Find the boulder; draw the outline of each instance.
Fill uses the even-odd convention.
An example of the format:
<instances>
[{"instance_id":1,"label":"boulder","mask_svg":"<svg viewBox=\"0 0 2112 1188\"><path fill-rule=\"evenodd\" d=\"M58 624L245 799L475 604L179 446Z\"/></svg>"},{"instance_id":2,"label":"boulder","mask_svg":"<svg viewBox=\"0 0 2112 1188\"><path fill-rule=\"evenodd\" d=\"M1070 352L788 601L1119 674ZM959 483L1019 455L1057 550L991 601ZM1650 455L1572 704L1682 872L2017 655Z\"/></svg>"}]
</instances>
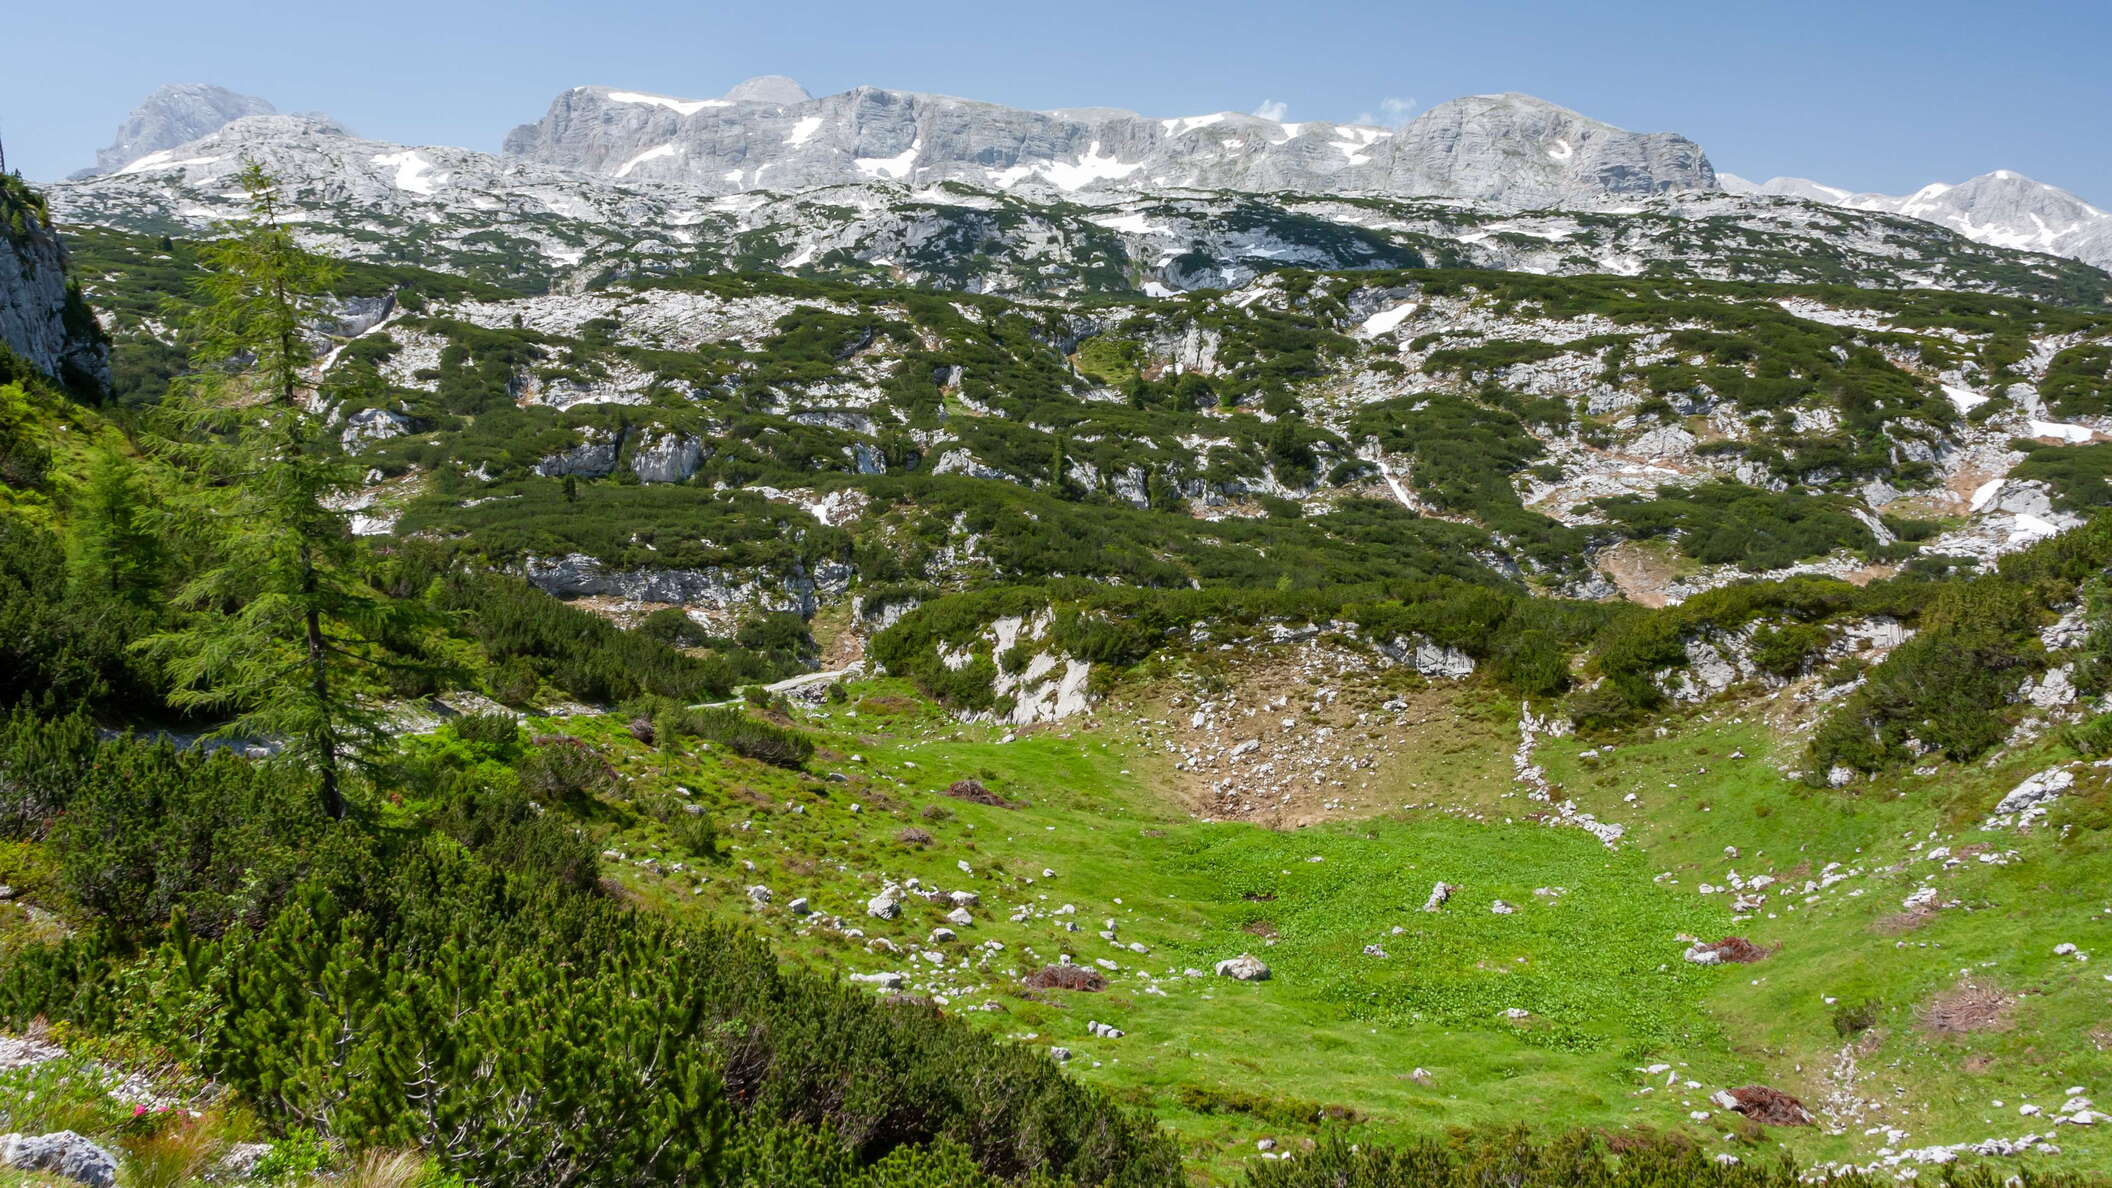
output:
<instances>
[{"instance_id":1,"label":"boulder","mask_svg":"<svg viewBox=\"0 0 2112 1188\"><path fill-rule=\"evenodd\" d=\"M11 1134L0 1137L0 1166L22 1171L45 1172L97 1188L114 1188L117 1176L117 1162L109 1152L80 1134L69 1130L40 1135Z\"/></svg>"},{"instance_id":2,"label":"boulder","mask_svg":"<svg viewBox=\"0 0 2112 1188\"><path fill-rule=\"evenodd\" d=\"M1996 815L2006 815L2024 812L2054 799L2076 782L2073 773L2059 768L2053 768L2034 774L2020 783L1999 802L1995 809Z\"/></svg>"},{"instance_id":3,"label":"boulder","mask_svg":"<svg viewBox=\"0 0 2112 1188\"><path fill-rule=\"evenodd\" d=\"M1215 967L1215 972L1220 976L1232 978L1236 980L1255 982L1268 980L1271 976L1271 971L1263 962L1249 954L1242 954L1237 957L1219 962Z\"/></svg>"},{"instance_id":4,"label":"boulder","mask_svg":"<svg viewBox=\"0 0 2112 1188\"><path fill-rule=\"evenodd\" d=\"M411 420L407 417L384 408L369 408L358 411L347 418L341 434L341 443L348 452L357 452L370 443L400 436L411 431Z\"/></svg>"}]
</instances>

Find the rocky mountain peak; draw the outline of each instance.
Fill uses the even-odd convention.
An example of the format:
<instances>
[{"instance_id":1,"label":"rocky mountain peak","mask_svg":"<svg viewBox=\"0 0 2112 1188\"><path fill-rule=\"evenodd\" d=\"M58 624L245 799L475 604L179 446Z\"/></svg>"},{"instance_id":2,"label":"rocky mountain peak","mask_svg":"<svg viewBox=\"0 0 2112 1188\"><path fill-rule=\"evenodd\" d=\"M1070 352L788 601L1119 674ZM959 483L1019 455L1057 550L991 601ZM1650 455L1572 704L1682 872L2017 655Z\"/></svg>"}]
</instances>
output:
<instances>
[{"instance_id":1,"label":"rocky mountain peak","mask_svg":"<svg viewBox=\"0 0 2112 1188\"><path fill-rule=\"evenodd\" d=\"M150 154L170 149L214 132L237 118L274 114L277 109L268 101L209 84L168 84L154 91L120 123L112 143L98 151L95 165L74 175L78 178L113 173Z\"/></svg>"},{"instance_id":2,"label":"rocky mountain peak","mask_svg":"<svg viewBox=\"0 0 2112 1188\"><path fill-rule=\"evenodd\" d=\"M729 101L763 103L788 106L806 102L813 97L803 86L793 79L782 75L762 75L745 80L727 91L723 98Z\"/></svg>"},{"instance_id":3,"label":"rocky mountain peak","mask_svg":"<svg viewBox=\"0 0 2112 1188\"><path fill-rule=\"evenodd\" d=\"M1534 96L1506 93L1463 97L1436 105L1416 118L1399 135L1395 151L1407 169L1407 192L1547 206L1583 200L1592 195L1641 196L1674 191L1717 188L1716 174L1699 145L1675 133L1632 133Z\"/></svg>"}]
</instances>

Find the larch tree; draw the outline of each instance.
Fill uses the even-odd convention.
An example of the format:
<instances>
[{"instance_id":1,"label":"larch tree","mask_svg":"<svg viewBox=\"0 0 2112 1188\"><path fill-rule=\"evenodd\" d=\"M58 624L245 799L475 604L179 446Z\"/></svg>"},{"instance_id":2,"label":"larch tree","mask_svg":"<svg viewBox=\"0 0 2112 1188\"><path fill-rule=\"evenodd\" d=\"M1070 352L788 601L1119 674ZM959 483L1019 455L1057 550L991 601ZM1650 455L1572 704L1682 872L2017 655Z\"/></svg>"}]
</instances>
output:
<instances>
[{"instance_id":1,"label":"larch tree","mask_svg":"<svg viewBox=\"0 0 2112 1188\"><path fill-rule=\"evenodd\" d=\"M319 319L318 304L339 278L337 266L299 249L283 217L276 182L254 161L240 175L250 212L200 253L204 267L187 322L194 344L193 371L172 386L163 451L197 478L196 493L176 517L212 560L181 587L175 602L188 613L180 625L143 643L167 667L175 706L231 714L220 735L275 739L289 756L318 773L323 810L334 819L345 814L344 777L385 742L376 677L394 662L382 645L403 610L367 585L345 507L361 473L330 441L317 357L305 328Z\"/></svg>"},{"instance_id":2,"label":"larch tree","mask_svg":"<svg viewBox=\"0 0 2112 1188\"><path fill-rule=\"evenodd\" d=\"M154 528L148 503L131 460L113 450L103 449L92 457L85 479L71 500L73 548L70 560L75 591L143 606L152 604L159 589L163 545Z\"/></svg>"}]
</instances>

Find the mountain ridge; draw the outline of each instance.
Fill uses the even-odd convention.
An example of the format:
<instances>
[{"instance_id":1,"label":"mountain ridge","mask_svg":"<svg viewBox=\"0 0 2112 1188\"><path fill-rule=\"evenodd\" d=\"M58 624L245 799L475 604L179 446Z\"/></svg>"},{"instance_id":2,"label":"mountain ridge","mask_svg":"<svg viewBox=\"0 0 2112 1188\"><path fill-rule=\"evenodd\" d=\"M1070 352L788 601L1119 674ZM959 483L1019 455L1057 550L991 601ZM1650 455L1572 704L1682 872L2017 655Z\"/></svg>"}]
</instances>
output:
<instances>
[{"instance_id":1,"label":"mountain ridge","mask_svg":"<svg viewBox=\"0 0 2112 1188\"><path fill-rule=\"evenodd\" d=\"M957 181L999 189L1038 187L1060 192L1168 186L1471 198L1527 207L1715 188L1714 173L1699 145L1674 133L1632 133L1525 94L1471 96L1440 104L1399 129L1319 121L1289 122L1231 112L1162 119L1110 107L1032 111L950 96L865 86L792 104L735 98L687 99L605 87L577 87L557 95L543 119L509 132L501 154L609 176L686 182L721 194L883 178L921 183Z\"/></svg>"},{"instance_id":2,"label":"mountain ridge","mask_svg":"<svg viewBox=\"0 0 2112 1188\"><path fill-rule=\"evenodd\" d=\"M770 270L810 275L866 275L881 283L916 283L971 292L1156 293L1241 285L1264 271L1450 265L1556 273L1645 273L1895 287L1947 287L2088 304L2104 301L2112 276L2068 261L1983 247L1924 221L1785 200L1698 191L1598 201L1573 208L1523 211L1485 200L1140 188L1069 193L875 177L823 187L727 194L685 183L603 175L453 147L413 147L353 137L331 120L257 115L103 177L53 186L50 199L65 221L156 234L195 235L240 212L233 176L243 159L256 159L283 181L306 244L351 258L412 263L503 283L585 287L612 277L706 271Z\"/></svg>"},{"instance_id":3,"label":"mountain ridge","mask_svg":"<svg viewBox=\"0 0 2112 1188\"><path fill-rule=\"evenodd\" d=\"M1904 196L1852 191L1804 178L1776 177L1758 184L1733 174L1719 174L1727 192L1801 198L1854 209L1902 214L1951 228L1981 243L2067 256L2102 267L2112 265L2112 215L2070 192L2005 168L1982 173L1961 183L1932 183Z\"/></svg>"},{"instance_id":4,"label":"mountain ridge","mask_svg":"<svg viewBox=\"0 0 2112 1188\"><path fill-rule=\"evenodd\" d=\"M1860 193L1795 176L1757 182L1716 170L1699 144L1673 132L1635 133L1519 91L1465 96L1436 105L1402 125L1280 120L1237 111L1157 119L1120 107L1085 105L1032 110L956 96L866 85L818 98L788 75L761 75L703 99L611 86L577 86L560 93L539 120L518 125L503 138L500 156L622 181L676 182L718 195L796 190L866 182L947 183L1056 199L1085 194L1182 188L1471 200L1522 209L1579 206L1690 192L1795 198L1843 208L1919 218L1990 246L2062 256L2112 268L2112 215L2065 191L2008 170L1995 170L1955 185L1936 183L1908 195ZM77 182L122 172L249 116L277 114L270 102L206 84L172 84L143 100Z\"/></svg>"}]
</instances>

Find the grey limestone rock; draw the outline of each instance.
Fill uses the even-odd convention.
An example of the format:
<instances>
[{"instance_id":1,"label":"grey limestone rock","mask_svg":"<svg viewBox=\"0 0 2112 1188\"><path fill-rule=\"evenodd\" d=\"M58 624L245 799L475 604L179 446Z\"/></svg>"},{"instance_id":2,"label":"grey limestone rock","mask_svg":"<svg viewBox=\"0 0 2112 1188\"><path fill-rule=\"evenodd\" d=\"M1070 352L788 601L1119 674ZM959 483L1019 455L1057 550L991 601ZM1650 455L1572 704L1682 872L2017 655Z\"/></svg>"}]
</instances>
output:
<instances>
[{"instance_id":1,"label":"grey limestone rock","mask_svg":"<svg viewBox=\"0 0 2112 1188\"><path fill-rule=\"evenodd\" d=\"M46 1172L96 1188L114 1188L118 1169L116 1159L106 1150L85 1137L71 1130L39 1135L12 1134L0 1136L0 1166L22 1171Z\"/></svg>"},{"instance_id":2,"label":"grey limestone rock","mask_svg":"<svg viewBox=\"0 0 2112 1188\"><path fill-rule=\"evenodd\" d=\"M113 142L97 152L96 165L73 175L82 178L115 172L147 156L177 147L222 128L232 120L248 116L275 114L276 110L268 101L208 84L170 84L157 89L138 105L117 128Z\"/></svg>"}]
</instances>

